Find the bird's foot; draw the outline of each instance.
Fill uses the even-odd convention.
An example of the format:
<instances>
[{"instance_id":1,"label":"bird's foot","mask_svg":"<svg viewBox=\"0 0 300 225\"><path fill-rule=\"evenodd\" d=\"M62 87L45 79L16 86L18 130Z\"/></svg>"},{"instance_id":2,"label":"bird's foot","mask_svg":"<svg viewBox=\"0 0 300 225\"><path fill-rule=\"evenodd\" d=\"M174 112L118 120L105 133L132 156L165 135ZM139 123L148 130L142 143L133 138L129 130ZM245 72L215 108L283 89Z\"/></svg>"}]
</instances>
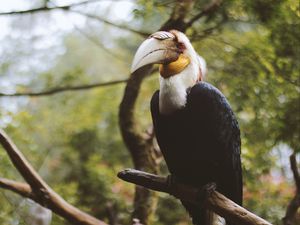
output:
<instances>
[{"instance_id":1,"label":"bird's foot","mask_svg":"<svg viewBox=\"0 0 300 225\"><path fill-rule=\"evenodd\" d=\"M197 202L199 202L201 206L202 205L206 202L207 198L211 195L212 192L216 190L216 183L213 182L209 183L201 187L203 188L199 189L197 196Z\"/></svg>"}]
</instances>

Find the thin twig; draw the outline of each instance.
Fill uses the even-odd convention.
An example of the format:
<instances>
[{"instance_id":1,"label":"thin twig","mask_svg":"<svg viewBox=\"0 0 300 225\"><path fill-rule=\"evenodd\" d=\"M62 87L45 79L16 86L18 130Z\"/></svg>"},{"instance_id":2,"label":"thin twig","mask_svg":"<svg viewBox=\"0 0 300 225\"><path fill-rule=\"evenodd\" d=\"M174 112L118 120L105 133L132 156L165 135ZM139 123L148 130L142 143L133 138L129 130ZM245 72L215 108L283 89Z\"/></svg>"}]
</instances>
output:
<instances>
[{"instance_id":1,"label":"thin twig","mask_svg":"<svg viewBox=\"0 0 300 225\"><path fill-rule=\"evenodd\" d=\"M195 42L193 41L198 41L207 37L211 36L214 31L219 31L222 27L222 25L226 23L227 20L224 17L222 20L213 26L205 29L194 35L192 35L191 40L191 41Z\"/></svg>"},{"instance_id":2,"label":"thin twig","mask_svg":"<svg viewBox=\"0 0 300 225\"><path fill-rule=\"evenodd\" d=\"M136 30L125 25L117 24L115 23L95 15L72 9L73 8L77 6L78 6L95 2L99 1L101 0L88 0L90 1L85 1L69 5L59 6L50 7L46 6L25 10L18 11L2 12L1 11L0 16L11 15L15 15L30 14L38 12L48 11L57 10L63 10L79 14L89 18L97 20L114 27L128 31L139 35L143 37L147 37L152 33Z\"/></svg>"},{"instance_id":3,"label":"thin twig","mask_svg":"<svg viewBox=\"0 0 300 225\"><path fill-rule=\"evenodd\" d=\"M15 11L6 12L2 12L1 11L0 16L9 15L17 15L26 14L30 14L43 11L50 11L59 9L62 10L67 10L73 7L79 6L81 5L88 4L101 1L102 0L87 0L89 1L84 1L68 5L60 6L49 7L45 6L31 9L27 10Z\"/></svg>"},{"instance_id":4,"label":"thin twig","mask_svg":"<svg viewBox=\"0 0 300 225\"><path fill-rule=\"evenodd\" d=\"M194 16L186 25L187 27L191 27L193 24L195 22L201 18L202 17L209 14L218 8L222 2L222 0L212 0L211 2L204 7L204 9Z\"/></svg>"},{"instance_id":5,"label":"thin twig","mask_svg":"<svg viewBox=\"0 0 300 225\"><path fill-rule=\"evenodd\" d=\"M39 97L51 95L61 93L61 92L72 91L86 90L96 88L102 87L115 85L123 83L126 83L128 79L123 79L119 80L112 81L106 82L104 82L92 84L83 85L73 86L68 86L53 88L51 88L47 90L35 92L20 92L9 94L4 93L0 93L0 97L17 97L24 96L35 97Z\"/></svg>"},{"instance_id":6,"label":"thin twig","mask_svg":"<svg viewBox=\"0 0 300 225\"><path fill-rule=\"evenodd\" d=\"M77 10L69 9L70 12L76 13L86 17L89 18L96 20L111 26L124 30L137 34L143 37L147 37L152 34L149 32L142 31L134 29L122 24L118 24L110 21L106 19L96 15L84 12Z\"/></svg>"}]
</instances>

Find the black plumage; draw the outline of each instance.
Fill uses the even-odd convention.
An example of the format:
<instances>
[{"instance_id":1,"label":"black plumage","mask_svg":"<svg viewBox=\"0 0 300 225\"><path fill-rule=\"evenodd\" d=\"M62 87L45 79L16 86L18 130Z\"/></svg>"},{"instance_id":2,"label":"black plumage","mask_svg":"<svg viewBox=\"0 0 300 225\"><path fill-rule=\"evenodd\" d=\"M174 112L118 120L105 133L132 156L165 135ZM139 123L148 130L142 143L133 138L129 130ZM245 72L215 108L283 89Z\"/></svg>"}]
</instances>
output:
<instances>
[{"instance_id":1,"label":"black plumage","mask_svg":"<svg viewBox=\"0 0 300 225\"><path fill-rule=\"evenodd\" d=\"M159 91L155 92L151 101L151 110L153 122L157 140L169 170L171 174L175 176L178 181L200 188L207 183L214 182L217 184L217 190L238 204L242 205L242 175L240 153L240 148L241 144L239 127L236 119L228 102L222 93L212 85L205 82L199 82L188 91L187 98L187 102L185 107L168 115L162 115L159 111ZM207 213L198 206L189 203L183 202L183 204L189 212L193 219L194 224L200 225L207 224Z\"/></svg>"}]
</instances>

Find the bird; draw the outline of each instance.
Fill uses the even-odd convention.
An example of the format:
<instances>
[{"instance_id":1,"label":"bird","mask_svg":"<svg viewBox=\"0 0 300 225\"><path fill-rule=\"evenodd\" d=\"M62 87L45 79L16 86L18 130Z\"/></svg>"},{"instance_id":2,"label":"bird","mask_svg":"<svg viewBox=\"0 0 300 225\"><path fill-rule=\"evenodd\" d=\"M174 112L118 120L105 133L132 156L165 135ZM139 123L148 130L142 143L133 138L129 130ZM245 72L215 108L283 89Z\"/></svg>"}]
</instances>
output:
<instances>
[{"instance_id":1,"label":"bird","mask_svg":"<svg viewBox=\"0 0 300 225\"><path fill-rule=\"evenodd\" d=\"M147 65L154 64L159 64L159 89L153 95L151 101L151 113L155 135L169 171L176 181L201 189L207 184L215 183L218 191L236 203L242 206L242 186L241 144L239 124L227 99L218 89L211 84L204 81L207 72L205 60L197 53L186 35L178 30L170 30L168 31L159 31L152 34L140 45L135 54L131 68L132 73ZM181 201L183 205L189 213L194 225L230 225L231 223L220 216L204 208L199 204Z\"/></svg>"}]
</instances>

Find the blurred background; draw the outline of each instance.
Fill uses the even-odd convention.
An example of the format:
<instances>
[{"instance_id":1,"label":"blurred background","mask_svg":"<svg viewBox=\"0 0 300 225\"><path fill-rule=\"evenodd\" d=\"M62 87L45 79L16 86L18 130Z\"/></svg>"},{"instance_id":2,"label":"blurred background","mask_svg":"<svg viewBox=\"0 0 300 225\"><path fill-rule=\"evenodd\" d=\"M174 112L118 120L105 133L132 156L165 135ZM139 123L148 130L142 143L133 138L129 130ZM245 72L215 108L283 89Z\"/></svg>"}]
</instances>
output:
<instances>
[{"instance_id":1,"label":"blurred background","mask_svg":"<svg viewBox=\"0 0 300 225\"><path fill-rule=\"evenodd\" d=\"M71 204L111 224L130 224L133 210L134 186L121 181L116 176L117 172L133 165L131 156L123 140L119 127L119 105L122 100L132 58L138 46L147 35L158 30L171 16L178 1L164 0L92 0L88 1L56 0L12 0L0 2L0 126L5 130L47 183ZM228 99L239 120L242 137L242 157L244 180L244 207L275 224L281 224L288 205L297 192L289 160L290 155L300 151L300 100L299 95L300 19L299 2L295 0L229 0L223 2L218 8L195 21L186 31L198 53L206 59L208 72L206 80L221 90ZM0 224L15 224L30 225L37 215L34 203L8 191L0 190ZM186 225L191 223L185 211L176 199L165 194L156 194L148 224L161 225ZM155 71L143 81L134 110L139 132L148 132L151 127L149 105L152 94L158 87L158 75ZM10 161L4 150L0 146L0 176L21 181L21 177ZM197 0L187 13L187 20L199 15L210 1ZM70 224L63 219L45 211L48 220L54 225ZM167 171L163 160L159 159L157 165L159 173L166 175ZM299 210L294 223L300 224Z\"/></svg>"}]
</instances>

